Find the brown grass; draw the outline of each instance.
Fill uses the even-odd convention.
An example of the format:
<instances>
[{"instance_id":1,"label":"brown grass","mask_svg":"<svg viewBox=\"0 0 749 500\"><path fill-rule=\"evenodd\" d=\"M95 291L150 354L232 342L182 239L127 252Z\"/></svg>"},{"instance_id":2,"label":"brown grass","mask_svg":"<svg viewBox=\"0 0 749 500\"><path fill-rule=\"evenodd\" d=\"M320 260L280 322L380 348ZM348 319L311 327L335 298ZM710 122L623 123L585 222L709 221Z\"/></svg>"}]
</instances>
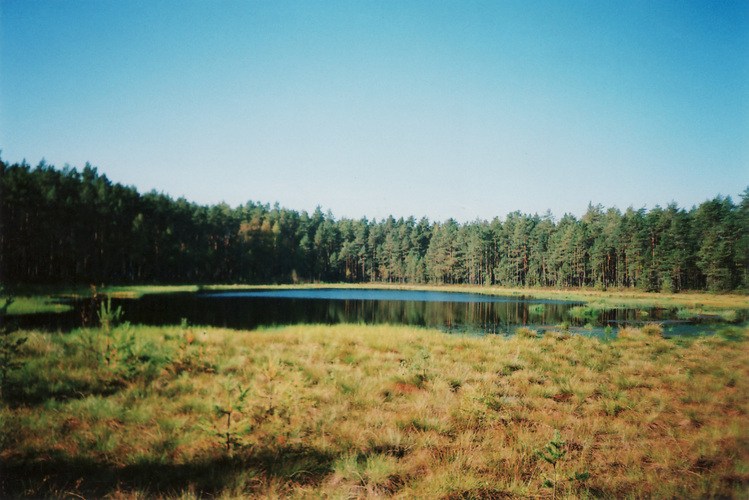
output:
<instances>
[{"instance_id":1,"label":"brown grass","mask_svg":"<svg viewBox=\"0 0 749 500\"><path fill-rule=\"evenodd\" d=\"M2 497L97 498L551 498L553 490L544 484L554 478L552 468L535 454L560 431L566 453L557 465L557 498L746 498L749 493L749 342L713 336L678 342L635 329L620 330L618 340L604 342L585 337L464 337L405 327L347 325L307 326L244 332L216 329L134 328L138 366L126 366L124 354L116 366L108 366L83 338L101 331L77 331L67 335L19 332L32 338L18 360L24 366L12 370L0 416Z\"/></svg>"}]
</instances>

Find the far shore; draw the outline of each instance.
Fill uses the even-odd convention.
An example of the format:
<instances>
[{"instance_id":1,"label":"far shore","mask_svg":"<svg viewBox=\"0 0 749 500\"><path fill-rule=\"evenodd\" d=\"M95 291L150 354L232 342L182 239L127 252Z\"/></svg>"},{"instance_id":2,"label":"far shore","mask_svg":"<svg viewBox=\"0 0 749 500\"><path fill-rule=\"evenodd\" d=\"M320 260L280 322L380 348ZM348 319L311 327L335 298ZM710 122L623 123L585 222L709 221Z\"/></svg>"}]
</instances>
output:
<instances>
[{"instance_id":1,"label":"far shore","mask_svg":"<svg viewBox=\"0 0 749 500\"><path fill-rule=\"evenodd\" d=\"M558 288L512 287L471 285L376 283L322 283L272 284L160 285L92 286L59 286L27 285L14 287L0 292L0 306L9 297L15 297L16 304L9 309L10 314L25 314L29 309L29 305L20 308L22 300L27 305L30 300L39 305L32 307L33 312L52 312L63 310L53 300L61 298L83 298L98 294L121 298L135 299L148 294L179 293L194 293L200 291L222 291L300 289L328 288L433 291L468 293L502 296L523 296L541 299L564 300L603 304L610 307L625 306L671 308L675 307L733 309L749 308L749 296L745 293L719 293L688 291L677 293L648 292L630 288L599 290L588 288Z\"/></svg>"}]
</instances>

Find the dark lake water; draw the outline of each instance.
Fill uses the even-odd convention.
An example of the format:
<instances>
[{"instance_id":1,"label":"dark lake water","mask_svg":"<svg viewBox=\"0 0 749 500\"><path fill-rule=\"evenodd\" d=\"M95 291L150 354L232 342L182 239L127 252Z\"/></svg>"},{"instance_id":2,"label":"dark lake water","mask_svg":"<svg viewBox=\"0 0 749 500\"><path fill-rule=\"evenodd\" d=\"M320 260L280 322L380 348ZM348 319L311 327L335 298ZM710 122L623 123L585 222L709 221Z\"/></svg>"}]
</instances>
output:
<instances>
[{"instance_id":1,"label":"dark lake water","mask_svg":"<svg viewBox=\"0 0 749 500\"><path fill-rule=\"evenodd\" d=\"M358 323L376 324L387 323L432 327L455 333L509 334L522 325L543 330L566 322L577 334L602 335L606 326L617 328L628 324L639 325L651 322L661 323L668 335L689 335L727 324L719 318L703 318L686 321L678 318L674 309L653 308L641 309L613 309L580 315L581 302L536 299L520 296L493 296L477 294L429 291L346 289L295 289L291 290L246 290L233 292L181 293L146 295L138 299L112 299L113 306L121 306L124 313L123 319L134 324L161 325L180 324L184 317L190 324L245 329L267 326L307 323L314 324ZM86 309L91 317L90 301L77 301L70 313L14 317L18 327L69 330L81 326ZM747 321L746 311L742 311L738 319L742 323Z\"/></svg>"}]
</instances>

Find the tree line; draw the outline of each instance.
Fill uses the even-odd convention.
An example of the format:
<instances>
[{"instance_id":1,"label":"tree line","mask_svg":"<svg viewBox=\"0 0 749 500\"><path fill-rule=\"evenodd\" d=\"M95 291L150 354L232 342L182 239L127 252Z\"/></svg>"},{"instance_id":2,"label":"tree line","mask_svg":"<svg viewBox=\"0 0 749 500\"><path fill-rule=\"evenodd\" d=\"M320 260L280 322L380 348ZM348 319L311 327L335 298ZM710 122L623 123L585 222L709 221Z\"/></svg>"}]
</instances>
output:
<instances>
[{"instance_id":1,"label":"tree line","mask_svg":"<svg viewBox=\"0 0 749 500\"><path fill-rule=\"evenodd\" d=\"M379 282L561 287L631 287L644 290L749 290L749 186L743 193L739 204L721 195L686 211L673 203L664 208L619 210L591 204L581 219L567 213L557 222L549 211L542 216L513 212L503 218L460 223L452 219L441 222L410 218L376 220L339 218L318 208L311 214L251 201L234 209L223 203L206 207L153 191L141 195L135 188L112 182L94 167L57 169L42 162L34 168L25 163L9 165L0 159L0 270L3 284L251 283L324 282Z\"/></svg>"}]
</instances>

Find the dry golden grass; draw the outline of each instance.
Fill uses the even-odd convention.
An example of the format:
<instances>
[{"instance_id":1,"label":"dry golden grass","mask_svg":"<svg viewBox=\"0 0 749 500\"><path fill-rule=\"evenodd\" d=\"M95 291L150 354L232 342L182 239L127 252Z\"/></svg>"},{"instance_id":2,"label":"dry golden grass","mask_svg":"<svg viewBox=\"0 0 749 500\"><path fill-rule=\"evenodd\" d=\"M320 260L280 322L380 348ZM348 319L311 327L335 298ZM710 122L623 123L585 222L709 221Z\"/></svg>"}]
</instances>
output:
<instances>
[{"instance_id":1,"label":"dry golden grass","mask_svg":"<svg viewBox=\"0 0 749 500\"><path fill-rule=\"evenodd\" d=\"M546 335L539 337L455 336L409 327L346 325L328 326L304 325L248 332L197 328L119 328L108 345L102 331L79 330L67 335L17 332L29 337L4 387L0 424L3 497L109 498L551 498L554 490L546 485L556 477L558 498L746 498L749 494L749 343L744 330L736 341L717 336L678 342L633 329L620 331L618 340L604 342L580 336ZM565 453L554 470L535 453L553 439L559 429ZM120 352L105 352L105 346L118 343Z\"/></svg>"}]
</instances>

